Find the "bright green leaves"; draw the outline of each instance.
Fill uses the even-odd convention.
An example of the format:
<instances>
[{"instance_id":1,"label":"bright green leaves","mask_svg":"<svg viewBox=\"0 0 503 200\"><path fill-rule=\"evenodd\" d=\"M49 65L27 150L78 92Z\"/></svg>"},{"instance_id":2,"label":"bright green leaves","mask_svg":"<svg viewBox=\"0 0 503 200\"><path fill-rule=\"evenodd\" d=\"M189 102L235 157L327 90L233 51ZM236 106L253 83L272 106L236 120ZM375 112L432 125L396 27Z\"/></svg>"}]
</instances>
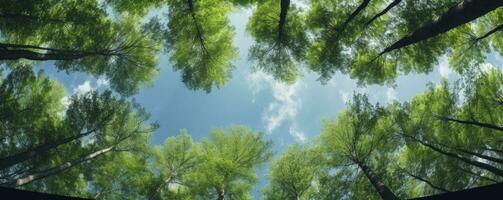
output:
<instances>
[{"instance_id":1,"label":"bright green leaves","mask_svg":"<svg viewBox=\"0 0 503 200\"><path fill-rule=\"evenodd\" d=\"M255 40L255 44L250 49L249 55L250 59L256 63L256 67L266 72L271 74L278 80L289 83L293 83L303 73L298 66L303 60L305 52L309 43L305 30L305 26L304 17L300 10L288 0L284 0L280 2L276 1L268 1L259 4L248 22L247 29Z\"/></svg>"},{"instance_id":2,"label":"bright green leaves","mask_svg":"<svg viewBox=\"0 0 503 200\"><path fill-rule=\"evenodd\" d=\"M308 199L312 194L316 192L316 188L317 180L320 176L321 166L322 163L319 156L321 152L317 151L314 149L308 149L296 145L288 148L288 150L273 161L271 163L269 169L270 170L268 175L270 182L264 191L264 199Z\"/></svg>"},{"instance_id":3,"label":"bright green leaves","mask_svg":"<svg viewBox=\"0 0 503 200\"><path fill-rule=\"evenodd\" d=\"M250 199L250 193L253 184L257 182L255 169L269 159L271 142L265 140L262 135L242 126L232 126L225 129L216 129L212 131L212 137L209 139L204 139L200 142L194 142L191 138L187 131L183 130L179 135L168 138L162 146L156 147L155 152L155 157L154 166L155 171L159 170L159 179L156 186L152 190L151 196L156 197L190 199L197 198L227 198Z\"/></svg>"},{"instance_id":4,"label":"bright green leaves","mask_svg":"<svg viewBox=\"0 0 503 200\"><path fill-rule=\"evenodd\" d=\"M233 27L230 26L226 15L230 10L230 6L227 2L220 0L215 1L205 0L200 1L184 0L169 1L167 44L168 49L171 53L170 61L174 64L174 69L182 71L182 79L189 89L202 89L209 93L213 86L220 87L224 85L230 77L233 67L230 61L237 57L237 48L232 44L232 39L235 33Z\"/></svg>"},{"instance_id":5,"label":"bright green leaves","mask_svg":"<svg viewBox=\"0 0 503 200\"><path fill-rule=\"evenodd\" d=\"M115 15L116 19L112 19L96 1L65 1L55 3L46 1L26 2L11 2L11 7L2 7L0 12L7 16L0 15L0 25L3 38L1 42L3 60L15 60L8 63L21 59L45 61L55 60L57 69L69 72L81 71L89 73L97 77L104 75L110 80L112 88L118 92L128 96L136 93L141 85L148 83L157 74L156 61L156 54L159 49L159 41L155 41L151 34L141 29L140 18L129 15ZM11 21L19 24L25 24L25 26L11 25ZM36 10L40 7L45 8L43 12ZM28 24L22 22L28 20ZM17 7L24 7L18 10Z\"/></svg>"},{"instance_id":6,"label":"bright green leaves","mask_svg":"<svg viewBox=\"0 0 503 200\"><path fill-rule=\"evenodd\" d=\"M66 97L62 86L49 80L41 73L34 75L30 67L19 65L1 82L0 95L4 100L1 104L2 116L0 132L2 140L7 142L0 148L2 164L0 185L11 186L12 182L27 181L25 187L29 189L60 194L85 196L87 192L86 181L93 181L89 176L94 175L97 166L101 167L101 157L106 157L113 160L110 156L128 152L146 152L150 134L158 125L146 123L148 116L139 105L117 98L107 91L102 93L92 92ZM92 168L87 162L97 164ZM79 161L83 159L88 162Z\"/></svg>"},{"instance_id":7,"label":"bright green leaves","mask_svg":"<svg viewBox=\"0 0 503 200\"><path fill-rule=\"evenodd\" d=\"M247 196L252 184L256 183L255 168L269 159L271 142L264 140L263 135L259 133L255 133L251 130L245 127L237 126L232 126L227 129L216 129L212 131L212 136L210 141L203 141L205 163L201 166L203 170L198 175L203 177L208 182L203 184L210 189L215 188L217 193L222 192L240 196L244 195Z\"/></svg>"}]
</instances>

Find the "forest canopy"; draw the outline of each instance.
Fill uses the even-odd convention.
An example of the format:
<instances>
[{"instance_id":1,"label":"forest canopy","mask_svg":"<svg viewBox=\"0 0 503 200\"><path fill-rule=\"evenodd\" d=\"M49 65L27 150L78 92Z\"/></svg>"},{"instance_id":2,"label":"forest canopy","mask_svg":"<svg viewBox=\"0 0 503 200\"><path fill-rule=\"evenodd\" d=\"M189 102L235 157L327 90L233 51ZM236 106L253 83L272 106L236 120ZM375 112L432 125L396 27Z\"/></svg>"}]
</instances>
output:
<instances>
[{"instance_id":1,"label":"forest canopy","mask_svg":"<svg viewBox=\"0 0 503 200\"><path fill-rule=\"evenodd\" d=\"M308 0L302 1L276 0L5 0L0 5L0 186L55 194L97 199L282 199L405 199L451 192L503 182L503 66L483 67L490 56L503 58L503 0ZM216 94L229 83L238 67L251 68L251 72L262 71L281 84L292 85L302 79L305 73L315 74L320 85L335 80L337 72L357 81L359 88L375 85L394 86L398 77L410 74L429 74L443 59L447 59L446 67L459 75L458 81L443 79L437 84L429 84L426 90L405 101L373 103L366 94L354 93L340 113L324 120L315 137L304 143L292 144L282 150L275 149L276 143L265 134L246 125L229 125L207 130L207 137L197 137L185 128L157 143L151 140L162 124L152 120L148 111L133 98L145 88L153 85L162 69L172 69L187 89ZM110 84L107 88L79 93L68 93L65 83L45 72L51 67L70 76L85 74L97 79L103 78ZM230 23L232 12L249 12L244 31L251 40L250 49L240 49L235 40L238 30ZM236 66L241 52L247 52L248 66Z\"/></svg>"}]
</instances>

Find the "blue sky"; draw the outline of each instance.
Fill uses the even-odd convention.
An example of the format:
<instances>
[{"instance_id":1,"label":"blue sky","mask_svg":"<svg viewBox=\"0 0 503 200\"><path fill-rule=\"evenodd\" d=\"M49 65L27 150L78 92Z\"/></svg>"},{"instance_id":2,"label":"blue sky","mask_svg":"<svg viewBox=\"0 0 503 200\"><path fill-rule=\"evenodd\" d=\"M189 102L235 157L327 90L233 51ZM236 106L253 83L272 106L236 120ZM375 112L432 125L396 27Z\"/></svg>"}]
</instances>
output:
<instances>
[{"instance_id":1,"label":"blue sky","mask_svg":"<svg viewBox=\"0 0 503 200\"><path fill-rule=\"evenodd\" d=\"M186 129L197 139L209 136L210 129L224 127L233 124L245 125L257 131L265 133L267 138L274 142L274 151L279 152L289 145L295 143L307 143L317 136L320 130L322 120L336 117L339 112L343 109L347 100L351 98L353 92L367 93L372 102L386 103L394 100L407 101L426 89L428 83L439 83L442 77L455 80L458 76L448 68L448 63L444 57L430 74L413 74L400 76L397 80L394 88L383 86L371 86L363 88L357 87L356 81L352 80L346 75L336 74L334 78L324 85L317 81L317 75L306 71L303 78L293 85L287 85L274 81L272 77L262 72L252 70L252 63L248 63L248 49L253 41L245 31L247 19L251 13L251 9L237 9L229 17L232 25L236 28L235 44L239 50L239 59L233 62L236 68L233 72L233 77L225 86L208 94L203 91L196 91L188 90L181 81L180 73L174 72L168 60L168 55L162 55L159 61L160 73L154 80L152 85L143 87L134 97L151 115L151 120L159 122L160 127L155 133L152 139L152 144L160 144L169 136L177 134L180 129ZM83 73L73 73L69 75L55 70L51 62L45 62L39 67L51 76L65 84L68 94L108 88L108 83L104 77L95 78ZM501 68L503 62L500 56L492 54L486 62ZM265 166L258 170L262 186L265 181L264 175Z\"/></svg>"}]
</instances>

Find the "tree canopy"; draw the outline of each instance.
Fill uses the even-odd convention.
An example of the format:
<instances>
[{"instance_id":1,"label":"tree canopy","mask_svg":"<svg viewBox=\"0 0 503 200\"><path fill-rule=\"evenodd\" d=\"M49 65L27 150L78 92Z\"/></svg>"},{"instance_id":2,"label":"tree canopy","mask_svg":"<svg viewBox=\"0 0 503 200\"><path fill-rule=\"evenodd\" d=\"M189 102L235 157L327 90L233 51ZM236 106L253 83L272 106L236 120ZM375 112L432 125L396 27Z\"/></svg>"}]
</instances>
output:
<instances>
[{"instance_id":1,"label":"tree canopy","mask_svg":"<svg viewBox=\"0 0 503 200\"><path fill-rule=\"evenodd\" d=\"M456 191L503 182L503 73L500 67L488 67L487 63L491 55L503 57L503 0L353 0L349 1L329 0L292 1L288 0L4 0L0 5L0 186L57 194L99 199L278 199L306 200L317 199L405 199ZM163 143L151 140L151 136L160 126L133 97L145 86L150 85L163 66L158 64L158 60L165 57L188 89L213 92L229 83L236 67L247 67L267 73L279 82L293 84L305 73L314 72L322 84L332 80L336 73L347 75L361 86L378 84L391 86L399 76L411 73L429 73L445 58L449 67L460 76L456 81L443 79L409 100L384 104L372 103L366 95L354 93L343 110L334 117L323 120L319 133L316 137L301 144L292 144L283 149L276 148L269 136L241 124L208 130L207 137L196 137L185 128L166 138ZM109 81L110 87L70 94L66 85L43 71L51 66L70 75L81 73ZM236 31L229 21L233 11L248 12L244 37L251 39L247 57L250 66L235 66L239 54L235 43ZM261 182L262 174L268 181Z\"/></svg>"}]
</instances>

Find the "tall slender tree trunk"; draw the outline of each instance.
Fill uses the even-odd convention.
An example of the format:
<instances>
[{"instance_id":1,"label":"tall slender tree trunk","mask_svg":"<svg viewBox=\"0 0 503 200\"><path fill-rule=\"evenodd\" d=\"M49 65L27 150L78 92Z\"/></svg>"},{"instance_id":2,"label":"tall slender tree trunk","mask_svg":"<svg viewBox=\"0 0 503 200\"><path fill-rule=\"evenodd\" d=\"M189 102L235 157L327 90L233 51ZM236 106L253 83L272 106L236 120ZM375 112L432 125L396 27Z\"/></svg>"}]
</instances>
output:
<instances>
[{"instance_id":1,"label":"tall slender tree trunk","mask_svg":"<svg viewBox=\"0 0 503 200\"><path fill-rule=\"evenodd\" d=\"M441 120L453 122L462 124L478 126L480 127L492 129L500 131L503 131L503 126L496 125L487 123L485 123L473 120L462 120L450 117L444 116L439 116L437 117Z\"/></svg>"},{"instance_id":2,"label":"tall slender tree trunk","mask_svg":"<svg viewBox=\"0 0 503 200\"><path fill-rule=\"evenodd\" d=\"M501 164L503 164L503 159L496 158L491 156L484 155L480 153L475 152L462 149L458 148L455 149L461 152L475 156L481 158L491 161Z\"/></svg>"},{"instance_id":3,"label":"tall slender tree trunk","mask_svg":"<svg viewBox=\"0 0 503 200\"><path fill-rule=\"evenodd\" d=\"M492 29L483 35L479 37L476 38L473 43L477 43L477 42L486 38L499 31L503 31L503 24L501 24L497 26ZM503 102L499 102L502 104L503 104Z\"/></svg>"},{"instance_id":4,"label":"tall slender tree trunk","mask_svg":"<svg viewBox=\"0 0 503 200\"><path fill-rule=\"evenodd\" d=\"M82 133L53 142L46 143L38 146L36 147L20 153L13 155L0 159L0 170L2 170L27 160L37 155L39 155L57 147L75 140L79 139L92 133L92 131Z\"/></svg>"},{"instance_id":5,"label":"tall slender tree trunk","mask_svg":"<svg viewBox=\"0 0 503 200\"><path fill-rule=\"evenodd\" d=\"M468 164L484 169L493 173L499 176L503 176L503 170L501 170L491 165L469 159L466 158L457 154L445 151L433 145L427 143L412 136L405 134L401 134L401 135L411 139L443 155L453 158L457 159Z\"/></svg>"},{"instance_id":6,"label":"tall slender tree trunk","mask_svg":"<svg viewBox=\"0 0 503 200\"><path fill-rule=\"evenodd\" d=\"M223 187L219 187L221 188L215 188L217 193L217 200L224 200L225 198L225 191Z\"/></svg>"},{"instance_id":7,"label":"tall slender tree trunk","mask_svg":"<svg viewBox=\"0 0 503 200\"><path fill-rule=\"evenodd\" d=\"M80 59L91 55L92 54L80 53L41 53L33 51L19 49L21 50L14 50L0 49L0 60L12 60L25 59L41 61L54 60L71 60Z\"/></svg>"},{"instance_id":8,"label":"tall slender tree trunk","mask_svg":"<svg viewBox=\"0 0 503 200\"><path fill-rule=\"evenodd\" d=\"M112 151L115 147L116 146L110 146L112 147L105 148L100 150L84 156L74 160L69 161L54 167L48 169L43 171L33 173L6 183L2 185L16 187L24 185L33 182L33 181L41 179L55 175L65 171L66 170L78 165L86 161L91 160L103 155L108 152Z\"/></svg>"},{"instance_id":9,"label":"tall slender tree trunk","mask_svg":"<svg viewBox=\"0 0 503 200\"><path fill-rule=\"evenodd\" d=\"M113 49L98 51L88 51L70 50L56 49L40 47L29 45L7 44L0 43L0 60L12 60L25 59L41 61L56 60L70 60L81 59L86 57L95 56L104 56L108 57L113 56L122 56ZM46 53L42 53L28 49L46 50Z\"/></svg>"},{"instance_id":10,"label":"tall slender tree trunk","mask_svg":"<svg viewBox=\"0 0 503 200\"><path fill-rule=\"evenodd\" d=\"M402 0L395 0L393 1L384 9L380 12L373 16L370 20L365 23L365 26L368 26L369 25L378 18L385 14L394 7L399 4Z\"/></svg>"},{"instance_id":11,"label":"tall slender tree trunk","mask_svg":"<svg viewBox=\"0 0 503 200\"><path fill-rule=\"evenodd\" d=\"M278 28L278 38L281 43L282 38L284 34L284 29L286 22L287 17L289 8L290 6L290 0L281 0L280 5L280 12Z\"/></svg>"},{"instance_id":12,"label":"tall slender tree trunk","mask_svg":"<svg viewBox=\"0 0 503 200\"><path fill-rule=\"evenodd\" d=\"M485 176L483 176L479 174L468 169L465 169L459 166L456 166L456 168L464 172L476 177L480 179L483 179L496 183L500 182L496 180Z\"/></svg>"},{"instance_id":13,"label":"tall slender tree trunk","mask_svg":"<svg viewBox=\"0 0 503 200\"><path fill-rule=\"evenodd\" d=\"M399 199L382 181L366 164L360 161L356 161L356 163L363 172L377 191L383 200L397 200Z\"/></svg>"},{"instance_id":14,"label":"tall slender tree trunk","mask_svg":"<svg viewBox=\"0 0 503 200\"><path fill-rule=\"evenodd\" d=\"M382 55L388 52L408 46L425 40L439 35L459 26L474 20L498 8L499 7L503 6L503 0L465 0L453 7L449 8L447 12L442 15L436 20L433 22L420 27L410 34L402 38L388 47L382 51L379 55Z\"/></svg>"}]
</instances>

